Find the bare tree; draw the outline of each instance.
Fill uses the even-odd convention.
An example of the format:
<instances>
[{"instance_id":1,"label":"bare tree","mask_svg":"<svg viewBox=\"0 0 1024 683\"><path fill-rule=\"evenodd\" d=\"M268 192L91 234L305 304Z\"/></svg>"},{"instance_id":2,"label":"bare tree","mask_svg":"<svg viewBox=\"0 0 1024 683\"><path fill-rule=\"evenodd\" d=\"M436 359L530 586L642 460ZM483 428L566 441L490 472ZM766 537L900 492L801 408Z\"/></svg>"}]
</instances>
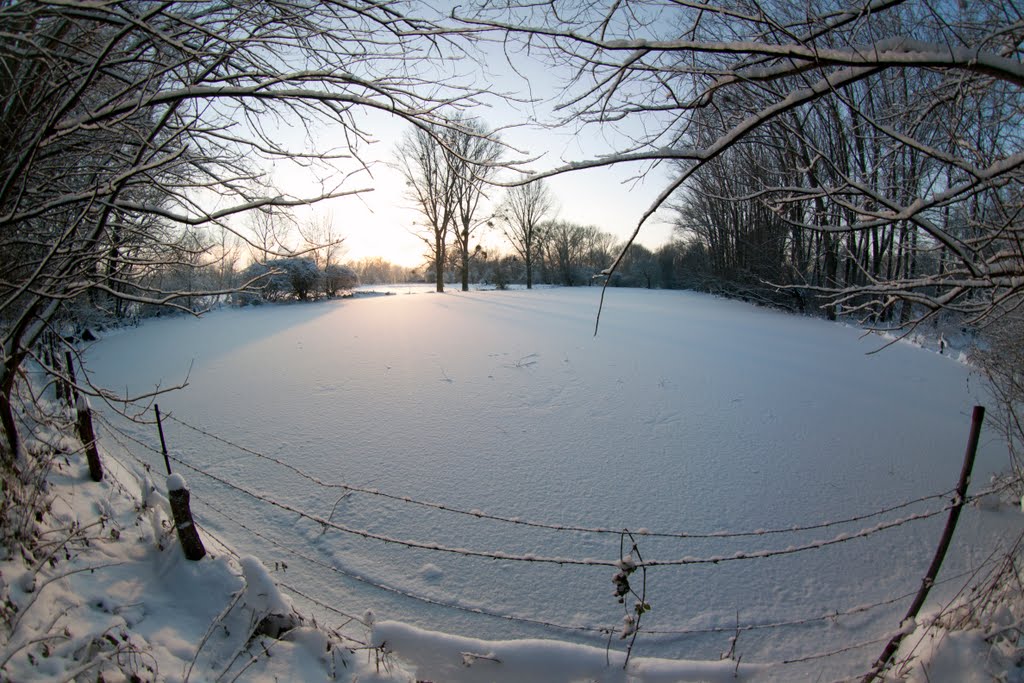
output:
<instances>
[{"instance_id":1,"label":"bare tree","mask_svg":"<svg viewBox=\"0 0 1024 683\"><path fill-rule=\"evenodd\" d=\"M217 270L217 289L224 290L230 289L235 283L236 270L240 259L240 240L234 233L223 226L218 226L213 230L214 252L214 258L208 265Z\"/></svg>"},{"instance_id":2,"label":"bare tree","mask_svg":"<svg viewBox=\"0 0 1024 683\"><path fill-rule=\"evenodd\" d=\"M287 251L283 241L287 232L287 225L295 223L289 210L273 206L264 206L246 212L246 224L252 236L249 242L249 249L252 260L263 265L273 258L280 257Z\"/></svg>"},{"instance_id":3,"label":"bare tree","mask_svg":"<svg viewBox=\"0 0 1024 683\"><path fill-rule=\"evenodd\" d=\"M596 4L576 3L553 11L550 3L498 3L463 21L478 30L496 31L536 55L545 51L553 63L575 68L560 103L565 119L586 126L613 126L633 136L617 153L561 166L540 176L623 163L679 161L679 170L638 222L634 234L694 175L748 141L782 146L790 174L765 176L770 182L745 195L775 212L780 220L811 235L821 246L821 291L848 311L878 312L900 299L915 307L900 317L908 326L942 309L956 310L976 322L1020 299L1024 270L1019 207L1024 156L1019 132L1024 124L1021 8L993 0L959 3L858 0L837 3L821 10L776 0L728 4L628 0ZM892 264L845 281L841 260L846 251L865 249L865 234L869 250L893 244ZM926 273L921 267L929 256L936 267Z\"/></svg>"},{"instance_id":4,"label":"bare tree","mask_svg":"<svg viewBox=\"0 0 1024 683\"><path fill-rule=\"evenodd\" d=\"M567 286L573 286L590 283L596 274L606 267L610 258L608 251L614 240L614 236L604 232L593 226L582 225L564 220L556 220L543 225L545 257L553 271L557 274L557 283Z\"/></svg>"},{"instance_id":5,"label":"bare tree","mask_svg":"<svg viewBox=\"0 0 1024 683\"><path fill-rule=\"evenodd\" d=\"M626 255L612 279L611 284L615 286L624 286L653 288L657 275L655 254L641 244L634 242L627 250Z\"/></svg>"},{"instance_id":6,"label":"bare tree","mask_svg":"<svg viewBox=\"0 0 1024 683\"><path fill-rule=\"evenodd\" d=\"M479 217L481 204L487 197L486 190L498 171L504 148L494 132L488 130L480 120L462 117L456 120L457 128L449 129L443 139L446 149L446 160L453 170L455 211L454 238L459 251L459 263L462 291L468 291L471 258L480 252L479 244L473 251L470 247L472 237L479 228L489 222L490 217Z\"/></svg>"},{"instance_id":7,"label":"bare tree","mask_svg":"<svg viewBox=\"0 0 1024 683\"><path fill-rule=\"evenodd\" d=\"M792 297L777 290L780 283L822 284L821 269L810 269L807 264L815 257L794 256L790 251L792 232L798 237L805 231L793 228L764 202L742 198L755 194L766 184L787 185L778 167L780 163L777 153L785 147L751 143L738 146L715 161L694 173L671 207L675 213L674 228L679 238L697 240L710 258L708 277L715 281L717 291L780 305L787 304ZM793 263L802 263L801 269L795 274L790 258ZM799 249L798 240L792 240L792 249Z\"/></svg>"},{"instance_id":8,"label":"bare tree","mask_svg":"<svg viewBox=\"0 0 1024 683\"><path fill-rule=\"evenodd\" d=\"M341 235L334 222L334 217L332 211L325 214L316 214L312 216L303 224L298 224L298 229L303 241L302 252L311 254L318 268L324 270L335 264L344 250L343 244L345 240Z\"/></svg>"},{"instance_id":9,"label":"bare tree","mask_svg":"<svg viewBox=\"0 0 1024 683\"><path fill-rule=\"evenodd\" d=\"M478 120L458 115L447 125L437 125L427 128L415 128L407 131L396 150L396 163L405 179L409 197L424 219L424 229L418 233L428 247L431 260L434 265L437 291L442 293L444 286L444 266L448 252L449 236L454 240L463 291L468 291L469 267L473 252L470 246L474 232L488 221L478 216L486 188L497 172L504 148L497 137Z\"/></svg>"},{"instance_id":10,"label":"bare tree","mask_svg":"<svg viewBox=\"0 0 1024 683\"><path fill-rule=\"evenodd\" d=\"M529 183L508 188L498 213L504 235L515 251L523 260L525 267L527 288L531 289L533 285L533 267L543 239L542 225L556 211L556 201L546 182L541 179Z\"/></svg>"},{"instance_id":11,"label":"bare tree","mask_svg":"<svg viewBox=\"0 0 1024 683\"><path fill-rule=\"evenodd\" d=\"M396 4L371 2L266 2L254 13L252 2L231 0L218 3L42 2L0 3L0 69L0 251L0 342L0 422L6 437L5 462L13 464L21 453L11 398L21 367L45 332L73 319L72 306L84 300L94 307L154 305L187 308L185 299L201 293L161 289L156 272L186 263L194 251L187 236L208 225L233 229L227 218L243 211L289 207L363 191L360 187L322 186L303 198L260 194L250 189L262 180L270 161L325 165L348 152L287 148L273 128L274 120L296 126L337 125L350 148L364 139L352 112L371 107L425 125L441 121L440 105L452 112L474 95L474 90L438 86L446 60L423 80L411 66L440 50L456 58L465 39L432 22L401 14Z\"/></svg>"},{"instance_id":12,"label":"bare tree","mask_svg":"<svg viewBox=\"0 0 1024 683\"><path fill-rule=\"evenodd\" d=\"M444 292L444 273L447 256L447 242L455 211L454 197L456 181L454 175L455 169L447 164L445 153L436 136L439 131L415 127L406 132L396 149L396 159L399 169L405 178L408 195L425 221L424 230L417 233L429 250L430 260L434 264L436 292Z\"/></svg>"}]
</instances>

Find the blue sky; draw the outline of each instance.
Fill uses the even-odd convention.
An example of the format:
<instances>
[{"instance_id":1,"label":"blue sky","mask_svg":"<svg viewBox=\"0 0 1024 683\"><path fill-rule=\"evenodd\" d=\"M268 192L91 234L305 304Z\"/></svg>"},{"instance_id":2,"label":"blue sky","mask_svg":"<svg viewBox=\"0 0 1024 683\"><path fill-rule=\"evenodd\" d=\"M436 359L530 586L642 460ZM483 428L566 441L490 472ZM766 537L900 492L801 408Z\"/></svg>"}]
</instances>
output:
<instances>
[{"instance_id":1,"label":"blue sky","mask_svg":"<svg viewBox=\"0 0 1024 683\"><path fill-rule=\"evenodd\" d=\"M373 187L372 193L325 202L296 215L301 222L312 214L332 216L337 231L346 237L344 258L349 261L377 255L404 266L414 267L423 263L424 243L412 233L419 216L405 195L404 182L398 172L390 167L396 143L409 124L384 113L362 112L358 123L377 140L359 151L363 160L372 163L372 177L363 174L352 177L347 185L352 188ZM540 172L570 161L583 160L610 153L623 144L627 133L608 127L587 129L582 133L570 128L554 129L522 124L530 119L545 120L552 116L551 103L565 89L559 75L537 62L517 57L514 71L498 47L484 47L486 67L477 68L465 63L460 67L468 82L488 83L496 90L515 94L520 101L512 103L493 96L470 112L492 126L512 126L503 131L502 138L531 157L540 157L527 168ZM668 181L665 173L657 168L638 181L632 180L641 167L617 166L563 174L548 180L559 204L558 218L593 225L624 240L633 230L638 219ZM314 178L299 169L278 167L273 175L280 189L295 195L310 194ZM654 249L669 238L672 229L662 219L648 222L638 240ZM480 243L490 252L511 251L497 228L479 234ZM339 175L356 168L356 163L337 162ZM491 194L494 201L500 200L503 190L495 187ZM324 130L320 142L332 140L332 131ZM503 179L514 177L508 172Z\"/></svg>"}]
</instances>

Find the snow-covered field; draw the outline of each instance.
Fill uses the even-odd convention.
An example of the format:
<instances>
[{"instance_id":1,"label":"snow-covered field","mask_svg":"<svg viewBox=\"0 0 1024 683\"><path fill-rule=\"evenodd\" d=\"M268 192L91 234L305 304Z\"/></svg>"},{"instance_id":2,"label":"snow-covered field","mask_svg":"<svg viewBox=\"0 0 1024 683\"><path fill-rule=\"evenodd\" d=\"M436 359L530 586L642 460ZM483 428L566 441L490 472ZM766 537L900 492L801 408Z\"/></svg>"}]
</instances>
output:
<instances>
[{"instance_id":1,"label":"snow-covered field","mask_svg":"<svg viewBox=\"0 0 1024 683\"><path fill-rule=\"evenodd\" d=\"M187 388L158 398L169 446L192 490L193 508L203 530L260 559L281 580L324 605L291 595L304 611L334 625L345 621L329 607L359 616L367 611L424 678L481 675L486 656L450 670L428 660L443 649L393 621L460 636L488 639L554 638L599 648L626 649L617 636L625 613L611 593L624 528L633 532L642 560L667 563L647 569L645 599L653 608L643 617L633 656L714 661L733 648L744 664L773 664L754 678L823 679L866 671L905 612L938 543L949 494L873 514L953 487L960 469L972 405L985 400L980 383L963 364L901 343L872 355L885 341L841 325L790 316L693 293L609 290L599 335L593 336L598 288L385 296L218 311L199 319L162 319L110 335L87 351L85 363L99 384L130 394L189 380ZM934 610L971 582L997 544L1014 539L1024 520L1017 508L988 505L967 508L931 603ZM119 440L159 472L163 467L156 426L125 423L100 406L106 418L153 451L103 428L103 446L116 455ZM1006 461L994 432L984 432L971 492L979 492Z\"/></svg>"}]
</instances>

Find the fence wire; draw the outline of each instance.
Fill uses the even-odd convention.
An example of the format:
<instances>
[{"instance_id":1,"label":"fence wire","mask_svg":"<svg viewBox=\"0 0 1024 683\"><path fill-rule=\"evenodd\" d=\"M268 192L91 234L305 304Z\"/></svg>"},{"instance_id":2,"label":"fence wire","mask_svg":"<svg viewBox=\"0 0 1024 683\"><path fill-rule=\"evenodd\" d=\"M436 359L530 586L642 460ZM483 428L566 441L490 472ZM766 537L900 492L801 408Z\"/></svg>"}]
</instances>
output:
<instances>
[{"instance_id":1,"label":"fence wire","mask_svg":"<svg viewBox=\"0 0 1024 683\"><path fill-rule=\"evenodd\" d=\"M757 560L812 551L851 541L940 515L962 502L951 498L952 489L840 519L770 529L706 532L641 530L636 536L685 539L735 539L808 532L879 518L911 507L945 499L945 503L927 510L880 521L861 530L790 546L726 554L647 560L641 564L646 567L695 565ZM256 504L305 519L333 532L424 551L505 561L576 566L614 567L619 559L549 556L457 547L418 539L403 539L344 525L291 503L279 501L228 480L171 454L169 460L197 475L248 498ZM374 589L431 606L558 631L610 636L619 626L565 624L441 600L381 582L313 556L301 549L280 541L242 521L226 509L204 498L193 498L202 506L254 537L310 565ZM405 504L497 523L549 531L585 534L622 535L623 529L558 524L550 522L525 520L411 497L345 483L325 481L289 463L234 442L168 414L172 421L219 443L285 468L318 487L367 495ZM768 622L735 624L684 629L643 628L644 633L653 636L670 637L764 631L826 623L890 606L911 598L917 590L879 601L828 612ZM106 431L128 456L150 472L152 465L136 455L127 441L163 459L161 449L117 427L100 413L96 414ZM887 641L888 635L826 651L783 660L778 665L792 665L832 657ZM359 624L362 620L282 582L284 588L319 607ZM968 497L963 503L972 503L1001 493L1006 485L992 487ZM941 584L973 578L981 568L942 579Z\"/></svg>"},{"instance_id":2,"label":"fence wire","mask_svg":"<svg viewBox=\"0 0 1024 683\"><path fill-rule=\"evenodd\" d=\"M470 517L515 525L563 532L620 535L623 529L608 527L588 527L527 520L490 513L476 509L465 509L447 504L421 500L407 496L388 493L374 488L363 487L341 482L327 482L302 470L296 466L211 433L168 414L166 418L193 431L255 457L274 463L323 488L337 489L379 497L398 502ZM953 492L953 488L941 492L898 503L881 509L842 519L818 522L813 524L741 531L716 531L708 532L632 530L633 535L657 538L696 539L713 539L740 538L803 532L850 524L881 516L922 503L949 497Z\"/></svg>"}]
</instances>

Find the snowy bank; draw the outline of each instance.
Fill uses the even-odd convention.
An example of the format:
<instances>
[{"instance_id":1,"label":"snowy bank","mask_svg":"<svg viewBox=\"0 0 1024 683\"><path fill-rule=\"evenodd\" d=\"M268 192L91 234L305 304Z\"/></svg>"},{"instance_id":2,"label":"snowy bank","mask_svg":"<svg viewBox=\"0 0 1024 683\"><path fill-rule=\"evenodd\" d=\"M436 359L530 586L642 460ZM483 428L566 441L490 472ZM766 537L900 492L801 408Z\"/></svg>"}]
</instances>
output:
<instances>
[{"instance_id":1,"label":"snowy bank","mask_svg":"<svg viewBox=\"0 0 1024 683\"><path fill-rule=\"evenodd\" d=\"M107 477L97 484L89 480L88 468L72 440L47 429L47 441L61 445L47 479L37 528L38 542L0 560L0 681L195 681L408 681L401 669L381 677L365 656L351 649L361 645L296 614L266 567L255 557L238 558L230 548L207 536L212 552L200 562L186 561L172 531L164 494L151 485L149 475L136 464L123 465L108 453L103 453ZM30 441L27 450L44 459L48 446ZM170 485L184 484L178 477L170 477Z\"/></svg>"},{"instance_id":2,"label":"snowy bank","mask_svg":"<svg viewBox=\"0 0 1024 683\"><path fill-rule=\"evenodd\" d=\"M622 652L549 640L526 639L522 640L490 641L455 636L420 629L394 621L375 623L371 641L385 652L394 655L413 668L418 679L467 683L566 683L580 681L599 683L629 683L718 682L752 680L763 667L741 664L730 659L709 662L672 660L651 658L633 658L624 666L625 656Z\"/></svg>"}]
</instances>

